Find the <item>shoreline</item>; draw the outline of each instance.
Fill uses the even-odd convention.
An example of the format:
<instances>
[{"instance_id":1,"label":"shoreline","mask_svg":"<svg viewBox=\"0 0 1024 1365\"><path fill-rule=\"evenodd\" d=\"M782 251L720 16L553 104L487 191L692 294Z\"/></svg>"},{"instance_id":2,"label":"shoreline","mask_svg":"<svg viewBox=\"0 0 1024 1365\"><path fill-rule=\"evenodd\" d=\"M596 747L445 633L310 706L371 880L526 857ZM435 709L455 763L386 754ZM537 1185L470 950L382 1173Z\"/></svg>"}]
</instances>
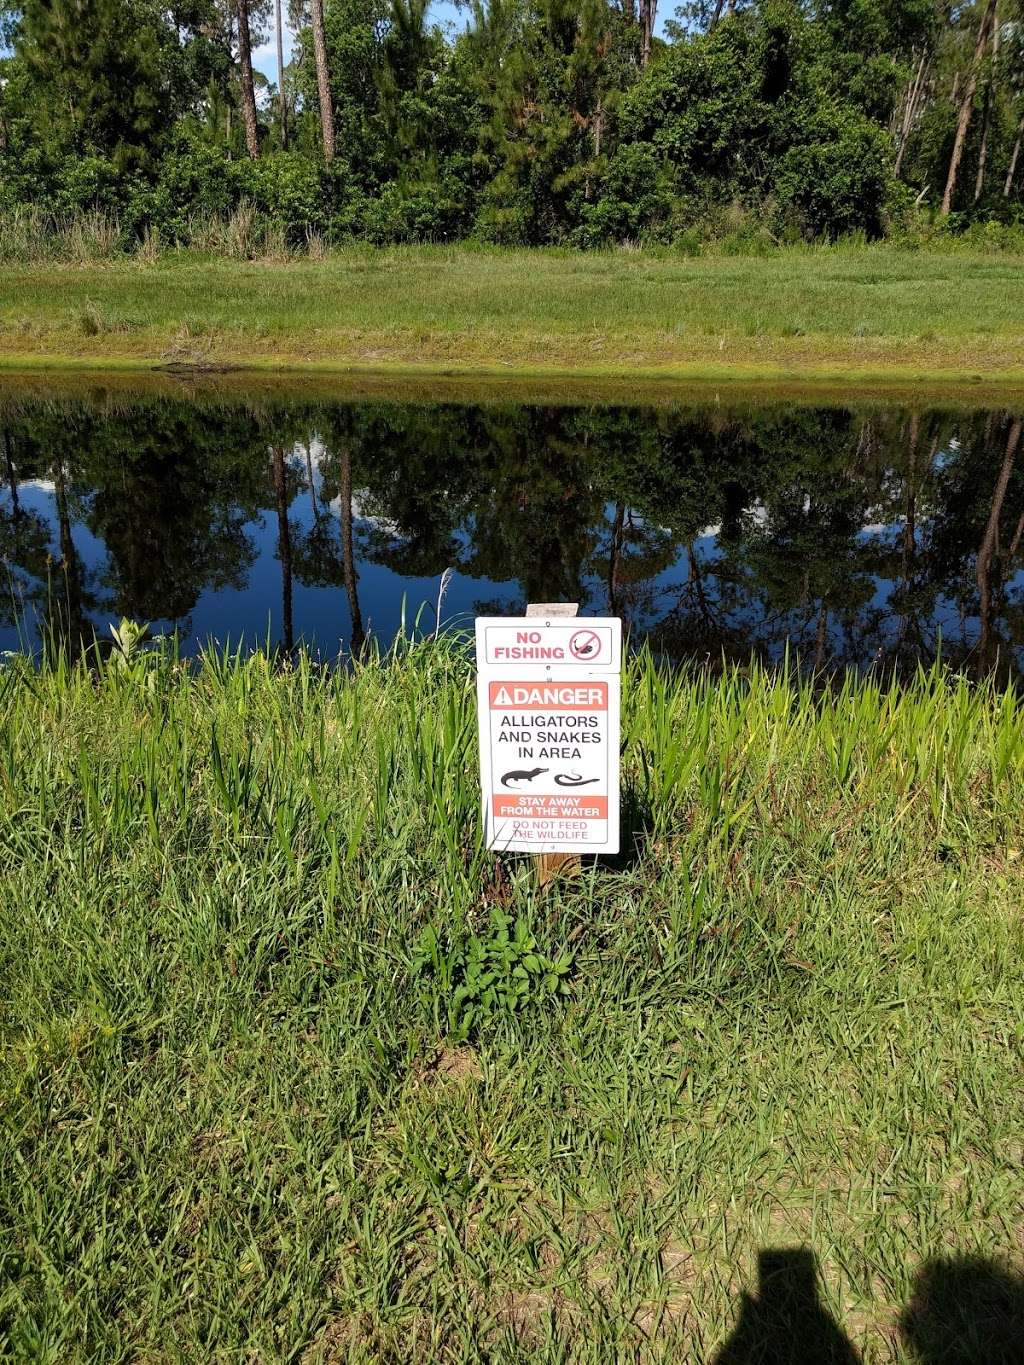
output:
<instances>
[{"instance_id":1,"label":"shoreline","mask_svg":"<svg viewBox=\"0 0 1024 1365\"><path fill-rule=\"evenodd\" d=\"M713 402L725 397L732 402L869 402L956 406L1024 400L1024 368L967 377L954 372L882 374L874 371L805 373L731 368L639 370L629 375L593 368L578 370L536 367L513 370L479 365L379 364L273 361L205 367L174 366L150 359L70 356L0 355L0 399L45 387L44 396L94 393L97 386L140 396L221 397L307 397L339 400L544 402L556 405L584 402L656 406L678 402Z\"/></svg>"},{"instance_id":2,"label":"shoreline","mask_svg":"<svg viewBox=\"0 0 1024 1365\"><path fill-rule=\"evenodd\" d=\"M894 386L997 393L1024 389L1024 272L1017 257L942 254L853 247L764 257L583 254L421 247L367 251L340 250L319 261L232 260L175 256L7 266L0 298L0 374L116 372L191 381L204 376L368 382L472 383L666 389L696 385L889 391Z\"/></svg>"}]
</instances>

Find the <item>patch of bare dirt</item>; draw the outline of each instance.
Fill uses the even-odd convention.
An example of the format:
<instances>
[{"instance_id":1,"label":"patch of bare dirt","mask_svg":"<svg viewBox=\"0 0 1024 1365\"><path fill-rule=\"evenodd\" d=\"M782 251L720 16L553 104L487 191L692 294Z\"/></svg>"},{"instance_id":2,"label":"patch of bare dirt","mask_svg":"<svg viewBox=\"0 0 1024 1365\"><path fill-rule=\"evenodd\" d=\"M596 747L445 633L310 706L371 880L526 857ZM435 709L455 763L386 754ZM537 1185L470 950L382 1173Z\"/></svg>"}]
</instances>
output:
<instances>
[{"instance_id":1,"label":"patch of bare dirt","mask_svg":"<svg viewBox=\"0 0 1024 1365\"><path fill-rule=\"evenodd\" d=\"M444 1047L437 1049L431 1057L414 1068L413 1075L418 1084L480 1082L483 1078L483 1069L475 1049L466 1045L458 1047Z\"/></svg>"}]
</instances>

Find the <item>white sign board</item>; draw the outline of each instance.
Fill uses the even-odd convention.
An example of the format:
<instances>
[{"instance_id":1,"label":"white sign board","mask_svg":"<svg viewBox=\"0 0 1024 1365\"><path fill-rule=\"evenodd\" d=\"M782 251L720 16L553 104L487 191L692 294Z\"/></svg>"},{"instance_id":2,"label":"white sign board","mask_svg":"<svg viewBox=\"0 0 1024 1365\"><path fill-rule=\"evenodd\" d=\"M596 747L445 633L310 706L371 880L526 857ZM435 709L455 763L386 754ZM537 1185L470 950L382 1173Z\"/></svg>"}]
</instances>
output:
<instances>
[{"instance_id":1,"label":"white sign board","mask_svg":"<svg viewBox=\"0 0 1024 1365\"><path fill-rule=\"evenodd\" d=\"M488 848L535 853L576 852L606 853L619 851L620 621L616 618L527 618L477 618L478 711L485 828Z\"/></svg>"}]
</instances>

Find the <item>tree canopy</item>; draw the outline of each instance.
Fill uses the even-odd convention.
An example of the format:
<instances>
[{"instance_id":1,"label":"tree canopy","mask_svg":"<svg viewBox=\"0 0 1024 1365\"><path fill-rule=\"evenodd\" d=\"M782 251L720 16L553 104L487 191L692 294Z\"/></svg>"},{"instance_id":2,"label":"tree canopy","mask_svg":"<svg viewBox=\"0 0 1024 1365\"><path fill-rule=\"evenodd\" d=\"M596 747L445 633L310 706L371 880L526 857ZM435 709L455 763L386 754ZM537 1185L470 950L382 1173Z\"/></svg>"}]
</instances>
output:
<instances>
[{"instance_id":1,"label":"tree canopy","mask_svg":"<svg viewBox=\"0 0 1024 1365\"><path fill-rule=\"evenodd\" d=\"M1024 218L1024 7L1021 0L905 0L692 0L652 39L650 0L467 0L465 29L443 29L431 20L427 0L294 0L284 10L295 40L282 91L252 70L248 51L267 34L269 0L7 0L0 8L0 213L24 204L54 216L96 211L116 217L127 239L156 228L168 240L189 241L192 225L245 207L292 238L388 242L474 238L513 244L685 243L737 234L765 242L906 233L928 219L959 230L976 223L1019 224ZM257 101L255 138L250 120L252 89Z\"/></svg>"}]
</instances>

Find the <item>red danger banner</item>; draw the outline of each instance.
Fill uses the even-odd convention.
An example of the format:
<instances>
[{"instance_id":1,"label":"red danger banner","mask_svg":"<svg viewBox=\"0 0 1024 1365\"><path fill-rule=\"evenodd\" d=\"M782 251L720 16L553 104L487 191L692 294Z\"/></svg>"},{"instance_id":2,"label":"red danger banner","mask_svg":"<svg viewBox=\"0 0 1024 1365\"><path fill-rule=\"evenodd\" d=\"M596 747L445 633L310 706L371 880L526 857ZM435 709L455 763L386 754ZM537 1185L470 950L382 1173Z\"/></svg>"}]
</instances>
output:
<instances>
[{"instance_id":1,"label":"red danger banner","mask_svg":"<svg viewBox=\"0 0 1024 1365\"><path fill-rule=\"evenodd\" d=\"M530 710L568 709L573 711L606 710L608 706L608 684L604 682L550 682L490 681L489 686L489 704L492 709L508 708Z\"/></svg>"}]
</instances>

